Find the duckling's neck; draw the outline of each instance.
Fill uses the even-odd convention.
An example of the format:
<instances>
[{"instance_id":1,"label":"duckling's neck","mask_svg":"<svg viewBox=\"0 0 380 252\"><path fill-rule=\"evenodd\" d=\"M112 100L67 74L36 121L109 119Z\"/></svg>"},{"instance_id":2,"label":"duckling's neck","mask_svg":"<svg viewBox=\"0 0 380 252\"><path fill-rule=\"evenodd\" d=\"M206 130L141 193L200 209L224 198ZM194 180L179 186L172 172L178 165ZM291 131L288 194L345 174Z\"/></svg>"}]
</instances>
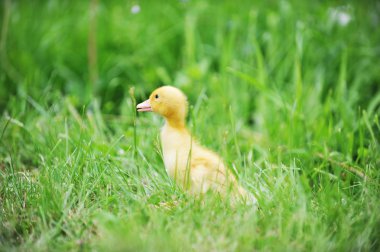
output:
<instances>
[{"instance_id":1,"label":"duckling's neck","mask_svg":"<svg viewBox=\"0 0 380 252\"><path fill-rule=\"evenodd\" d=\"M186 129L186 123L185 125L186 119L186 114L187 116L186 109L181 107L180 107L178 108L170 111L169 109L168 113L163 114L167 125L174 129L181 130Z\"/></svg>"},{"instance_id":2,"label":"duckling's neck","mask_svg":"<svg viewBox=\"0 0 380 252\"><path fill-rule=\"evenodd\" d=\"M168 118L165 118L166 122L166 124L175 129L182 130L186 129L185 120L183 119L170 117L166 117Z\"/></svg>"}]
</instances>

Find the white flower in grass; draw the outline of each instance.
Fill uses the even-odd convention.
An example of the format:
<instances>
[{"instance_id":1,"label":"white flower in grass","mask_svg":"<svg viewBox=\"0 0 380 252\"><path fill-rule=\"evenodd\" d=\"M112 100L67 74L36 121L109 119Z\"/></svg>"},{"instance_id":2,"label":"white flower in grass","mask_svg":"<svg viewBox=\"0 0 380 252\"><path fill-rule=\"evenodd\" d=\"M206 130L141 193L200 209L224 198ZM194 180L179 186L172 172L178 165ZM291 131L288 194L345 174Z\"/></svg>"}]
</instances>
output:
<instances>
[{"instance_id":1,"label":"white flower in grass","mask_svg":"<svg viewBox=\"0 0 380 252\"><path fill-rule=\"evenodd\" d=\"M141 11L141 7L137 4L133 5L131 8L131 12L132 14L136 14L140 12Z\"/></svg>"},{"instance_id":2,"label":"white flower in grass","mask_svg":"<svg viewBox=\"0 0 380 252\"><path fill-rule=\"evenodd\" d=\"M341 26L347 26L350 22L352 19L351 15L344 9L340 8L334 8L329 10L329 14L330 18L332 21L337 23Z\"/></svg>"},{"instance_id":3,"label":"white flower in grass","mask_svg":"<svg viewBox=\"0 0 380 252\"><path fill-rule=\"evenodd\" d=\"M125 152L124 150L120 148L118 151L118 155L122 156L126 153Z\"/></svg>"},{"instance_id":4,"label":"white flower in grass","mask_svg":"<svg viewBox=\"0 0 380 252\"><path fill-rule=\"evenodd\" d=\"M338 23L342 26L346 26L351 20L351 16L347 13L343 12L339 12L338 15Z\"/></svg>"}]
</instances>

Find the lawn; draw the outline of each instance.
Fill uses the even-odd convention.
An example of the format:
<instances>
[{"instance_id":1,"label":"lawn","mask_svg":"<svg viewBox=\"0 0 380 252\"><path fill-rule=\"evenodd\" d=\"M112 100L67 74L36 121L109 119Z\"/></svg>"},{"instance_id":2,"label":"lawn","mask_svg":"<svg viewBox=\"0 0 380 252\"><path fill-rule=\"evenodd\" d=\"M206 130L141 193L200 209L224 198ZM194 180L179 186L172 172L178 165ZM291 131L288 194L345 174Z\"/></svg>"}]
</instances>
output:
<instances>
[{"instance_id":1,"label":"lawn","mask_svg":"<svg viewBox=\"0 0 380 252\"><path fill-rule=\"evenodd\" d=\"M380 4L375 1L215 1L188 0L174 1L86 1L52 0L48 1L2 0L0 6L0 251L380 251ZM167 176L163 163L159 133L164 121L153 113L136 114L135 104L146 99L152 90L163 85L174 85L187 94L191 106L187 124L194 136L203 144L221 155L242 185L258 199L259 209L243 204L233 205L210 192L202 199L190 195Z\"/></svg>"}]
</instances>

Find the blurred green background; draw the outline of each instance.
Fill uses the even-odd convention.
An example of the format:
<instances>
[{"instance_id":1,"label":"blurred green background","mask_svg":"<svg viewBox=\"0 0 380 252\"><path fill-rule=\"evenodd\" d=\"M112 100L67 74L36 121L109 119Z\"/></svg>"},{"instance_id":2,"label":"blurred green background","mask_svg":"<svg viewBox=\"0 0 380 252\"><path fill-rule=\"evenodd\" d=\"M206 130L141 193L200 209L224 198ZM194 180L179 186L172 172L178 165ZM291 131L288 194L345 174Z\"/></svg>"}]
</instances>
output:
<instances>
[{"instance_id":1,"label":"blurred green background","mask_svg":"<svg viewBox=\"0 0 380 252\"><path fill-rule=\"evenodd\" d=\"M188 0L174 1L133 1L1 0L0 5L0 114L0 251L104 250L135 251L253 251L372 251L379 250L380 210L380 5L379 1L215 1ZM158 135L163 122L152 114L135 114L134 103L145 100L150 92L161 85L176 85L188 95L191 107L188 125L200 142L218 152L237 176L244 187L258 198L260 209L256 211L248 206L232 207L211 195L204 201L191 197L168 178L163 166Z\"/></svg>"},{"instance_id":2,"label":"blurred green background","mask_svg":"<svg viewBox=\"0 0 380 252\"><path fill-rule=\"evenodd\" d=\"M299 64L299 71L305 86L324 90L321 99L325 99L329 92L339 92L339 70L343 59L347 65L345 85L349 87L348 95L353 106L367 107L371 99L379 90L380 72L377 65L379 56L379 4L375 2L347 1L310 2L296 1L164 1L94 1L93 6L87 1L8 1L2 1L1 78L0 108L2 112L8 101L17 94L26 94L38 100L47 92L58 92L72 98L77 107L88 104L92 97L98 97L105 113L120 113L120 103L126 95L130 86L135 86L139 95L145 95L155 87L165 84L177 85L194 95L198 94L203 86L210 86L213 81L219 86L228 85L238 88L248 81L236 72L247 74L260 86L278 89L287 93L293 92L294 64ZM239 97L239 102L252 103L259 90L253 88L245 97ZM266 76L259 76L262 67ZM91 56L94 62L89 64Z\"/></svg>"}]
</instances>

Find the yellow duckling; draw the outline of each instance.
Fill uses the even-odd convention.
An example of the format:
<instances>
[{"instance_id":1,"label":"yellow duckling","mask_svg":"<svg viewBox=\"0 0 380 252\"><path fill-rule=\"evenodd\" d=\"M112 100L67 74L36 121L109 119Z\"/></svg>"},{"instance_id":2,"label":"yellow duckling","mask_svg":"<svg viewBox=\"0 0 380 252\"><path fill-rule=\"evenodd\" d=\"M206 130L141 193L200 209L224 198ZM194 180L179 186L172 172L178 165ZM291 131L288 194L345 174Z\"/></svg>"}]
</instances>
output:
<instances>
[{"instance_id":1,"label":"yellow duckling","mask_svg":"<svg viewBox=\"0 0 380 252\"><path fill-rule=\"evenodd\" d=\"M236 179L226 167L222 159L215 153L203 147L194 140L185 125L185 120L187 115L188 107L187 97L177 88L170 86L163 86L153 91L149 99L137 105L137 111L152 111L164 117L166 122L161 131L161 139L164 163L167 172L169 176L191 193L197 195L202 194L210 190L215 191L225 196L228 192L234 202L239 199L252 203L256 203L256 199L250 195L237 183Z\"/></svg>"}]
</instances>

